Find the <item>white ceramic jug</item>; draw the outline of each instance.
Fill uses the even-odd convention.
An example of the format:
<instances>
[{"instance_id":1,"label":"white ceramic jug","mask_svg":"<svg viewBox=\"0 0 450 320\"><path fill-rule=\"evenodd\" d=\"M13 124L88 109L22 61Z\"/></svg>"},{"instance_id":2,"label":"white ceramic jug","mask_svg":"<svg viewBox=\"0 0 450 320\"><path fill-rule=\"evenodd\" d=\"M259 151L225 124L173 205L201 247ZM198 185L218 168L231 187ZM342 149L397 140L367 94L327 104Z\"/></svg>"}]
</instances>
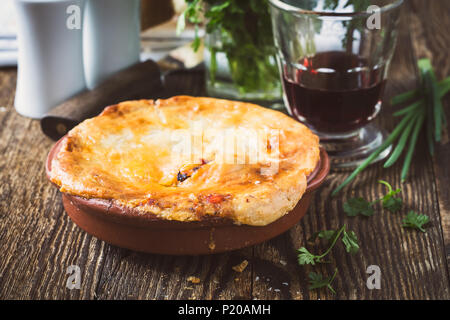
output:
<instances>
[{"instance_id":1,"label":"white ceramic jug","mask_svg":"<svg viewBox=\"0 0 450 320\"><path fill-rule=\"evenodd\" d=\"M83 26L83 41L84 67L87 87L91 89L95 87L103 81L106 77L139 61L140 45L140 0L86 0L86 5Z\"/></svg>"},{"instance_id":2,"label":"white ceramic jug","mask_svg":"<svg viewBox=\"0 0 450 320\"><path fill-rule=\"evenodd\" d=\"M83 68L82 47L82 25L80 21L84 7L84 0L15 0L17 19L19 52L18 57L18 75L15 102L15 107L18 113L33 118L40 118L52 108L85 88L85 81Z\"/></svg>"}]
</instances>

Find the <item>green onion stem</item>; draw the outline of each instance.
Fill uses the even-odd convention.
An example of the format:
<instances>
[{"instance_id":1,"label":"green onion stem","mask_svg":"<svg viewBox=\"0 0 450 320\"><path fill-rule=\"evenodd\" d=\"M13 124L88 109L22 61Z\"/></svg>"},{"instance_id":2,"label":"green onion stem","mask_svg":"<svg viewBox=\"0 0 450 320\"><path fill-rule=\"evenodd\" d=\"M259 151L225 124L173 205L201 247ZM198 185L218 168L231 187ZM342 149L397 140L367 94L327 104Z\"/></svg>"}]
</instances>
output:
<instances>
[{"instance_id":1,"label":"green onion stem","mask_svg":"<svg viewBox=\"0 0 450 320\"><path fill-rule=\"evenodd\" d=\"M408 101L413 99L414 98L420 97L421 93L420 94L420 89L416 89L398 95L393 97L391 100L391 105L397 105ZM447 78L441 81L438 85L440 93L441 98L442 97L449 91L450 87L450 77L447 77Z\"/></svg>"},{"instance_id":2,"label":"green onion stem","mask_svg":"<svg viewBox=\"0 0 450 320\"><path fill-rule=\"evenodd\" d=\"M357 167L347 179L332 192L332 196L334 196L347 185L362 171L376 159L379 155L383 151L391 145L402 131L407 124L413 116L413 113L409 113L403 118L388 137L382 144L382 145L375 150L362 164Z\"/></svg>"},{"instance_id":3,"label":"green onion stem","mask_svg":"<svg viewBox=\"0 0 450 320\"><path fill-rule=\"evenodd\" d=\"M416 143L417 143L418 136L421 128L425 119L425 113L423 110L420 115L416 120L414 128L407 153L405 159L402 170L401 176L401 180L403 183L406 179L410 166Z\"/></svg>"},{"instance_id":4,"label":"green onion stem","mask_svg":"<svg viewBox=\"0 0 450 320\"><path fill-rule=\"evenodd\" d=\"M391 105L396 105L401 104L413 99L413 98L417 98L420 97L419 91L417 90L413 90L394 96L391 100Z\"/></svg>"},{"instance_id":5,"label":"green onion stem","mask_svg":"<svg viewBox=\"0 0 450 320\"><path fill-rule=\"evenodd\" d=\"M434 130L435 139L438 143L441 139L441 129L442 119L441 117L442 103L440 99L440 92L438 86L436 77L429 59L420 59L418 62L419 69L421 73L422 77L423 85L425 89L429 107L432 108L432 114L430 110L430 117L434 115Z\"/></svg>"},{"instance_id":6,"label":"green onion stem","mask_svg":"<svg viewBox=\"0 0 450 320\"><path fill-rule=\"evenodd\" d=\"M393 113L393 116L397 117L408 113L414 111L420 107L423 106L424 102L423 99L418 101L417 101L412 104L409 106L397 111L398 112Z\"/></svg>"},{"instance_id":7,"label":"green onion stem","mask_svg":"<svg viewBox=\"0 0 450 320\"><path fill-rule=\"evenodd\" d=\"M398 116L403 115L411 111L416 108L420 107L425 103L425 99L421 99L413 103L409 106L399 110L394 113L393 112L393 116ZM439 86L439 90L440 96L441 98L445 96L450 90L450 81L444 82L446 83L441 82ZM444 124L446 121L445 116L444 118L443 116ZM450 78L447 79L450 80Z\"/></svg>"},{"instance_id":8,"label":"green onion stem","mask_svg":"<svg viewBox=\"0 0 450 320\"><path fill-rule=\"evenodd\" d=\"M387 168L391 166L397 161L400 156L406 145L407 140L416 120L419 115L419 113L415 113L410 123L408 123L400 138L398 143L396 147L389 158L385 163L383 167Z\"/></svg>"},{"instance_id":9,"label":"green onion stem","mask_svg":"<svg viewBox=\"0 0 450 320\"><path fill-rule=\"evenodd\" d=\"M426 120L425 118L426 124L426 136L428 149L431 156L434 154L434 150L433 131L433 125L434 111L432 107L431 100L430 98L430 102L426 105L424 109L426 113ZM427 86L424 86L427 98L429 97Z\"/></svg>"}]
</instances>

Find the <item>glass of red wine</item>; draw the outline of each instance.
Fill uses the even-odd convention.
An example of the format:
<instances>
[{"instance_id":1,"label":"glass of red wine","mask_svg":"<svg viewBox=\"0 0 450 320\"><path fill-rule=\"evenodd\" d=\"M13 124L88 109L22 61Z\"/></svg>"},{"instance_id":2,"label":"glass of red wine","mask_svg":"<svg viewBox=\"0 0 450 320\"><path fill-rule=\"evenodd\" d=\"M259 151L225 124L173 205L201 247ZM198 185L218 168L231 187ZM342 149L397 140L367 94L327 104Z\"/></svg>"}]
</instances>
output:
<instances>
[{"instance_id":1,"label":"glass of red wine","mask_svg":"<svg viewBox=\"0 0 450 320\"><path fill-rule=\"evenodd\" d=\"M353 168L363 161L385 141L386 133L373 122L380 111L389 67L395 48L398 31L400 11L403 0L269 0L278 62L284 90L284 100L290 115L305 124L320 137L321 144L329 153L334 168ZM385 158L391 152L389 147L375 161Z\"/></svg>"}]
</instances>

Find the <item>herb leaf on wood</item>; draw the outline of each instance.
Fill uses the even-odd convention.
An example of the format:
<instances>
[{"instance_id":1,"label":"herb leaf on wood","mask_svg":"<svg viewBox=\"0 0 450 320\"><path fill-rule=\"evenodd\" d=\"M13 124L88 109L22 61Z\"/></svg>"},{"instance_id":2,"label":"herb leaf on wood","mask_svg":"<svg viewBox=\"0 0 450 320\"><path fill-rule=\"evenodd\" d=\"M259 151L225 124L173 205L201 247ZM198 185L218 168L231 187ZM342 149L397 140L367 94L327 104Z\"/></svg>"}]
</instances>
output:
<instances>
[{"instance_id":1,"label":"herb leaf on wood","mask_svg":"<svg viewBox=\"0 0 450 320\"><path fill-rule=\"evenodd\" d=\"M337 274L338 269L336 267L334 274L330 277L328 277L324 278L323 275L314 272L310 272L309 275L309 279L310 285L309 289L312 290L322 288L327 288L334 294L336 294L336 292L331 285Z\"/></svg>"},{"instance_id":2,"label":"herb leaf on wood","mask_svg":"<svg viewBox=\"0 0 450 320\"><path fill-rule=\"evenodd\" d=\"M403 225L401 225L405 228L412 228L417 229L423 232L427 232L426 231L423 227L425 224L429 223L430 219L427 215L419 214L415 213L414 211L410 211L407 215L403 220Z\"/></svg>"}]
</instances>

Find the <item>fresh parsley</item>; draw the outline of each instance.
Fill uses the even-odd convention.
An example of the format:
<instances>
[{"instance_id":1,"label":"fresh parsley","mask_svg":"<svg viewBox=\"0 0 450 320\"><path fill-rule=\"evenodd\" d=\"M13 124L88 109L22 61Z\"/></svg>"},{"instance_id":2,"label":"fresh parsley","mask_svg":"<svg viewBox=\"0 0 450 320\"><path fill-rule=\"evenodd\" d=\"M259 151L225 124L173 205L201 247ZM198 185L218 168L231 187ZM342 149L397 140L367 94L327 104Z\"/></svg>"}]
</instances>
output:
<instances>
[{"instance_id":1,"label":"fresh parsley","mask_svg":"<svg viewBox=\"0 0 450 320\"><path fill-rule=\"evenodd\" d=\"M317 232L312 235L307 241L312 243L317 239L324 239L330 241L333 237L335 233L335 230L322 230L324 231Z\"/></svg>"},{"instance_id":2,"label":"fresh parsley","mask_svg":"<svg viewBox=\"0 0 450 320\"><path fill-rule=\"evenodd\" d=\"M399 198L393 197L397 194L401 192L401 189L399 188L395 190L393 190L392 186L387 182L383 180L379 180L379 184L380 183L384 185L388 188L388 193L381 199L383 204L383 208L385 208L392 212L396 212L400 210L403 204L403 202L401 198Z\"/></svg>"},{"instance_id":3,"label":"fresh parsley","mask_svg":"<svg viewBox=\"0 0 450 320\"><path fill-rule=\"evenodd\" d=\"M302 248L298 249L299 254L298 255L298 263L301 265L305 265L309 264L314 265L317 263L315 262L320 262L320 257L314 255L308 251L305 247L300 247Z\"/></svg>"},{"instance_id":4,"label":"fresh parsley","mask_svg":"<svg viewBox=\"0 0 450 320\"><path fill-rule=\"evenodd\" d=\"M400 188L394 190L391 185L387 182L383 180L379 180L379 182L387 187L388 191L386 195L376 201L370 202L365 199L361 197L357 198L352 198L345 202L343 206L344 211L349 217L354 217L360 214L364 216L372 216L374 213L374 209L373 207L377 202L382 201L383 208L384 208L392 212L398 212L402 207L403 203L402 199L394 196L402 191Z\"/></svg>"},{"instance_id":5,"label":"fresh parsley","mask_svg":"<svg viewBox=\"0 0 450 320\"><path fill-rule=\"evenodd\" d=\"M403 224L402 226L405 228L412 228L417 229L423 232L427 231L422 227L426 224L430 222L428 215L418 214L413 211L410 211L404 219L402 220Z\"/></svg>"},{"instance_id":6,"label":"fresh parsley","mask_svg":"<svg viewBox=\"0 0 450 320\"><path fill-rule=\"evenodd\" d=\"M185 29L186 19L191 23L195 25L195 37L192 46L196 52L200 46L201 41L199 37L199 24L203 22L204 9L204 5L202 0L191 0L186 2L187 6L185 10L179 17L177 23L176 31L178 35Z\"/></svg>"},{"instance_id":7,"label":"fresh parsley","mask_svg":"<svg viewBox=\"0 0 450 320\"><path fill-rule=\"evenodd\" d=\"M383 208L384 208L394 213L399 211L402 208L403 202L401 198L396 198L392 197L386 200L383 200Z\"/></svg>"},{"instance_id":8,"label":"fresh parsley","mask_svg":"<svg viewBox=\"0 0 450 320\"><path fill-rule=\"evenodd\" d=\"M211 43L206 43L206 49L211 53L210 72L210 82L215 83L215 72L218 67L218 53L225 54L232 79L241 93L256 91L272 92L281 88L279 80L279 73L277 65L273 63L276 52L273 41L272 25L268 0L186 0L187 8L179 17L177 25L177 33L181 32L185 27L187 21L195 25L195 37L192 47L196 52L201 44L198 31L200 24L204 24L206 33L221 35L221 45L217 46Z\"/></svg>"},{"instance_id":9,"label":"fresh parsley","mask_svg":"<svg viewBox=\"0 0 450 320\"><path fill-rule=\"evenodd\" d=\"M358 252L359 248L358 240L356 234L352 231L348 231L344 230L343 235L341 240L345 246L345 248L348 253L355 254Z\"/></svg>"},{"instance_id":10,"label":"fresh parsley","mask_svg":"<svg viewBox=\"0 0 450 320\"><path fill-rule=\"evenodd\" d=\"M373 203L369 202L363 198L359 197L361 198L352 198L345 202L343 208L347 215L351 217L357 216L359 214L366 216L372 216L374 213Z\"/></svg>"},{"instance_id":11,"label":"fresh parsley","mask_svg":"<svg viewBox=\"0 0 450 320\"><path fill-rule=\"evenodd\" d=\"M344 244L345 248L348 253L355 254L359 249L358 240L356 234L352 231L346 231L346 225L345 225L337 230L333 231L332 236L330 230L320 232L314 235L315 238L321 238L329 240L329 246L327 250L323 253L318 255L311 253L306 247L301 247L298 251L298 263L301 265L314 265L317 263L324 263L324 259L331 251L336 244L340 237L343 244Z\"/></svg>"},{"instance_id":12,"label":"fresh parsley","mask_svg":"<svg viewBox=\"0 0 450 320\"><path fill-rule=\"evenodd\" d=\"M309 275L310 286L309 288L310 290L322 288L326 287L327 288L334 294L336 294L336 292L331 285L337 274L338 269L336 267L334 274L330 277L328 277L324 278L323 275L314 272L310 272Z\"/></svg>"}]
</instances>

